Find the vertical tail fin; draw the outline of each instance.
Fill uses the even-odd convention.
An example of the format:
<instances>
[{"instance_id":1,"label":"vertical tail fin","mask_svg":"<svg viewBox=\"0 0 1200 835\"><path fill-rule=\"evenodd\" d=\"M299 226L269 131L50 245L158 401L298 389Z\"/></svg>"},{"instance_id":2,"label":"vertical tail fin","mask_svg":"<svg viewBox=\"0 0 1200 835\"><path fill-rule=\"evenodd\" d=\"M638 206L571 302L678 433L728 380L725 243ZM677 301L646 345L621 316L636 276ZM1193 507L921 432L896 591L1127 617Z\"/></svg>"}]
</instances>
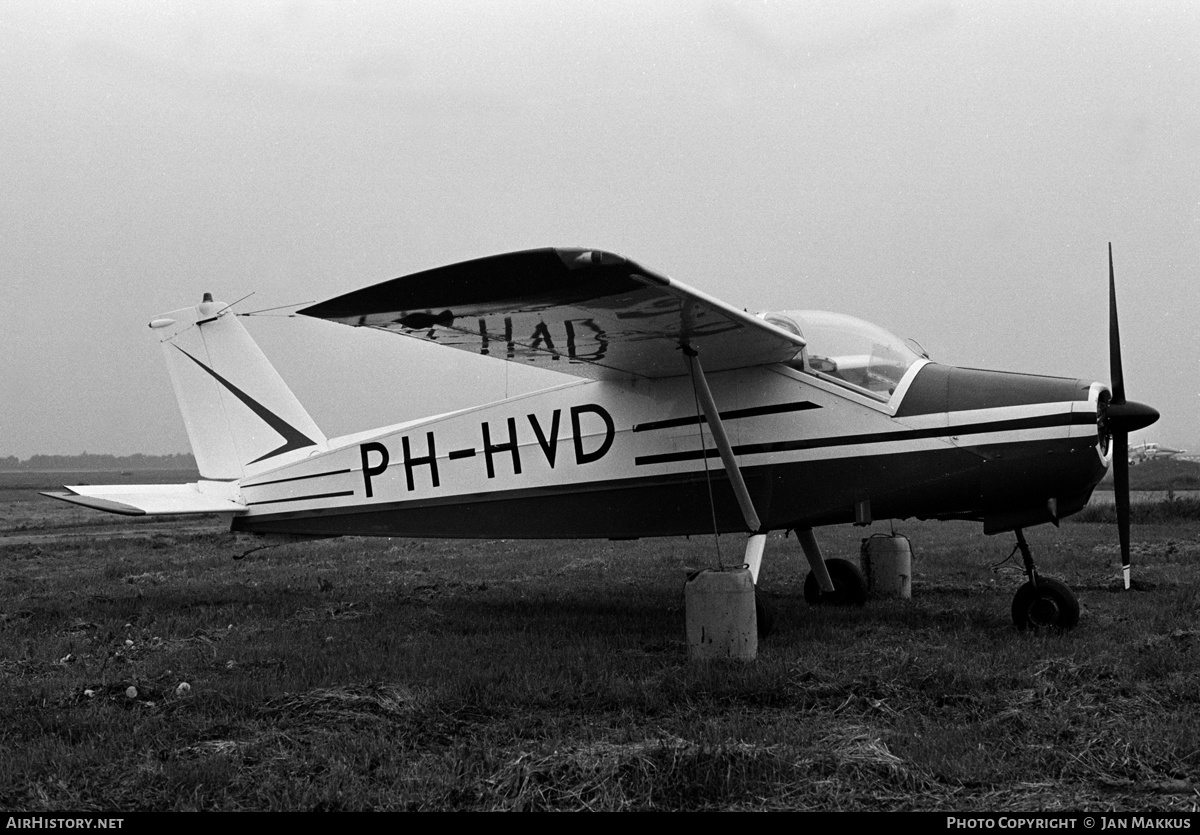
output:
<instances>
[{"instance_id":1,"label":"vertical tail fin","mask_svg":"<svg viewBox=\"0 0 1200 835\"><path fill-rule=\"evenodd\" d=\"M202 478L218 480L243 478L307 456L325 447L327 440L227 305L213 301L208 293L200 305L167 313L149 323L164 350L170 375Z\"/></svg>"}]
</instances>

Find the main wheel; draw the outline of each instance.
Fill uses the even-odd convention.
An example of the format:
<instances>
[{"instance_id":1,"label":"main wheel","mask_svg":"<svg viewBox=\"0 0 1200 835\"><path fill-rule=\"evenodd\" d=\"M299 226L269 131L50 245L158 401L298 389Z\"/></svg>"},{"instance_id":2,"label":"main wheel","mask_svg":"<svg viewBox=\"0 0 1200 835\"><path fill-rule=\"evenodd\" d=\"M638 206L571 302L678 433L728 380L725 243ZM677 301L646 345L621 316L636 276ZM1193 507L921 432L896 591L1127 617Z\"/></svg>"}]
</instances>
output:
<instances>
[{"instance_id":1,"label":"main wheel","mask_svg":"<svg viewBox=\"0 0 1200 835\"><path fill-rule=\"evenodd\" d=\"M1078 623L1080 612L1079 602L1075 594L1065 583L1049 578L1038 577L1036 587L1028 582L1020 587L1013 599L1012 612L1014 624L1018 630L1070 629Z\"/></svg>"},{"instance_id":2,"label":"main wheel","mask_svg":"<svg viewBox=\"0 0 1200 835\"><path fill-rule=\"evenodd\" d=\"M755 587L755 604L757 631L757 636L760 641L765 639L772 633L775 623L775 617L774 608L767 596Z\"/></svg>"},{"instance_id":3,"label":"main wheel","mask_svg":"<svg viewBox=\"0 0 1200 835\"><path fill-rule=\"evenodd\" d=\"M864 605L867 598L867 583L863 574L854 563L841 559L830 559L824 561L835 589L831 594L823 592L814 574L810 571L805 580L804 591L805 601L811 604L852 605Z\"/></svg>"}]
</instances>

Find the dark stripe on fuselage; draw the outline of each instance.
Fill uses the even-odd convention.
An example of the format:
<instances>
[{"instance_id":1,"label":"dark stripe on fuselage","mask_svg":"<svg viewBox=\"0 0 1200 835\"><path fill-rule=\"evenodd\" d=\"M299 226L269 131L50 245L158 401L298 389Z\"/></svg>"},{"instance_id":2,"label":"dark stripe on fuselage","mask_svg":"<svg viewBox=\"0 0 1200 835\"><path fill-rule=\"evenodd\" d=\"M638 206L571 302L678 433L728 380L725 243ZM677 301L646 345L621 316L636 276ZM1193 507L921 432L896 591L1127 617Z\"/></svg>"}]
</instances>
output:
<instances>
[{"instance_id":1,"label":"dark stripe on fuselage","mask_svg":"<svg viewBox=\"0 0 1200 835\"><path fill-rule=\"evenodd\" d=\"M723 421L822 408L818 404L808 401L795 402L732 410L720 413L720 417ZM634 425L631 431L636 432L649 431L691 425L708 422L704 415L682 417L648 422Z\"/></svg>"},{"instance_id":2,"label":"dark stripe on fuselage","mask_svg":"<svg viewBox=\"0 0 1200 835\"><path fill-rule=\"evenodd\" d=\"M785 452L850 445L887 443L903 441L1007 431L1022 430L1095 423L1095 416L1087 413L1061 413L1057 414L953 426L945 426L923 429L914 429L810 439L733 446L734 455L746 455ZM639 466L695 460L717 457L719 453L717 449L706 449L657 454L635 457L635 464Z\"/></svg>"},{"instance_id":3,"label":"dark stripe on fuselage","mask_svg":"<svg viewBox=\"0 0 1200 835\"><path fill-rule=\"evenodd\" d=\"M354 490L346 491L317 494L252 502L247 502L247 506L255 506L284 503L349 496L354 496Z\"/></svg>"},{"instance_id":4,"label":"dark stripe on fuselage","mask_svg":"<svg viewBox=\"0 0 1200 835\"><path fill-rule=\"evenodd\" d=\"M351 468L337 470L311 474L248 484L241 484L240 488L251 488L310 479L343 474L351 472Z\"/></svg>"}]
</instances>

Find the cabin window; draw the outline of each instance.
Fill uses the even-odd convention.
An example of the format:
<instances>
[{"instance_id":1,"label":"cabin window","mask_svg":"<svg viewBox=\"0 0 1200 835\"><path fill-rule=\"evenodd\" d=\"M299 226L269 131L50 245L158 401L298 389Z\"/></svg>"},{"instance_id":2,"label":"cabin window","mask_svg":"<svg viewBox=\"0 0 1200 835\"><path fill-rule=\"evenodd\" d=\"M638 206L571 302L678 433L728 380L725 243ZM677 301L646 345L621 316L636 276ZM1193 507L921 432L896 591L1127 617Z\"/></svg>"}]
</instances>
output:
<instances>
[{"instance_id":1,"label":"cabin window","mask_svg":"<svg viewBox=\"0 0 1200 835\"><path fill-rule=\"evenodd\" d=\"M788 364L795 369L836 383L884 401L888 400L907 371L921 357L902 340L882 328L851 316L823 311L786 311L788 312L760 314L765 321L806 338L807 345L796 359Z\"/></svg>"}]
</instances>

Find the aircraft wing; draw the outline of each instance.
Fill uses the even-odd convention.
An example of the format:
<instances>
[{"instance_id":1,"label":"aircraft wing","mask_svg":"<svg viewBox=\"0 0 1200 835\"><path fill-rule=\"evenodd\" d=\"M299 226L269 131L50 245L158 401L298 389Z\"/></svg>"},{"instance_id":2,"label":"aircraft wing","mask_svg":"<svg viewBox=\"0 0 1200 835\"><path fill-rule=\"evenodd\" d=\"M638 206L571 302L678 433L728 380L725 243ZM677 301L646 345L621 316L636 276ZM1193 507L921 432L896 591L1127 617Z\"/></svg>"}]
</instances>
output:
<instances>
[{"instance_id":1,"label":"aircraft wing","mask_svg":"<svg viewBox=\"0 0 1200 835\"><path fill-rule=\"evenodd\" d=\"M95 485L66 487L63 491L43 492L42 495L99 510L126 515L199 514L210 513L245 513L246 506L223 496L202 492L198 484L150 484L146 485Z\"/></svg>"},{"instance_id":2,"label":"aircraft wing","mask_svg":"<svg viewBox=\"0 0 1200 835\"><path fill-rule=\"evenodd\" d=\"M298 313L342 323L386 330L482 355L516 361L591 379L663 378L688 374L681 345L696 349L707 372L789 361L801 351L804 339L676 281L654 273L621 256L596 250L547 248L502 254L446 266L390 280L307 307Z\"/></svg>"}]
</instances>

